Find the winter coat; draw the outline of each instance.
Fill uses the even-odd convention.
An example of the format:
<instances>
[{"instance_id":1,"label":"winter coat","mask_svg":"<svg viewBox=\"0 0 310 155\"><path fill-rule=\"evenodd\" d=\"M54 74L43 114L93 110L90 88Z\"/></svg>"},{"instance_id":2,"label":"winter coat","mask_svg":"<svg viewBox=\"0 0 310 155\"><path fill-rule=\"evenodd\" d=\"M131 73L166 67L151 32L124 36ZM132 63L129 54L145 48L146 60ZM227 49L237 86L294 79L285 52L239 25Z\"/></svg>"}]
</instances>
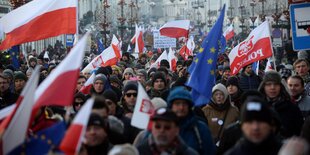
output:
<instances>
[{"instance_id":1,"label":"winter coat","mask_svg":"<svg viewBox=\"0 0 310 155\"><path fill-rule=\"evenodd\" d=\"M257 90L258 86L259 87L261 80L257 75L253 73L249 76L247 76L243 71L239 77L240 87L243 91L253 90Z\"/></svg>"},{"instance_id":2,"label":"winter coat","mask_svg":"<svg viewBox=\"0 0 310 155\"><path fill-rule=\"evenodd\" d=\"M191 113L186 117L181 120L180 121L180 134L179 134L186 144L198 152L199 154L204 155L211 155L215 154L215 146L212 140L211 133L207 125L203 122L198 119Z\"/></svg>"},{"instance_id":3,"label":"winter coat","mask_svg":"<svg viewBox=\"0 0 310 155\"><path fill-rule=\"evenodd\" d=\"M202 109L208 122L208 125L210 129L212 136L213 139L215 143L220 139L223 133L224 128L225 128L232 123L236 122L238 120L239 116L239 112L237 108L231 105L230 104L228 101L225 103L220 105L215 103L212 101ZM225 116L226 114L226 118Z\"/></svg>"},{"instance_id":4,"label":"winter coat","mask_svg":"<svg viewBox=\"0 0 310 155\"><path fill-rule=\"evenodd\" d=\"M270 100L268 104L272 106L273 108L278 114L279 115L282 126L281 130L280 128L280 133L284 138L288 138L295 135L296 136L298 136L300 133L303 123L303 117L301 112L298 107L288 100L284 100L280 99L279 100L272 102Z\"/></svg>"},{"instance_id":5,"label":"winter coat","mask_svg":"<svg viewBox=\"0 0 310 155\"><path fill-rule=\"evenodd\" d=\"M241 125L239 121L236 122L231 124L227 126L228 127L224 129L222 137L221 137L219 146L217 150L217 155L221 155L223 154L235 145L242 136Z\"/></svg>"},{"instance_id":6,"label":"winter coat","mask_svg":"<svg viewBox=\"0 0 310 155\"><path fill-rule=\"evenodd\" d=\"M240 139L236 145L231 149L224 154L227 155L277 155L279 150L280 150L282 144L276 139L274 135L270 135L268 138L259 144L255 144L251 142L244 138Z\"/></svg>"},{"instance_id":7,"label":"winter coat","mask_svg":"<svg viewBox=\"0 0 310 155\"><path fill-rule=\"evenodd\" d=\"M305 91L298 99L295 99L295 101L297 104L299 108L302 113L304 119L308 116L310 115L310 96L307 95Z\"/></svg>"},{"instance_id":8,"label":"winter coat","mask_svg":"<svg viewBox=\"0 0 310 155\"><path fill-rule=\"evenodd\" d=\"M176 141L172 143L175 145L171 148L174 148L172 149L167 150L167 154L180 155L198 155L198 153L190 147L185 144L183 140L179 137L175 140ZM158 151L155 144L153 143L155 143L152 135L151 135L145 140L146 141L137 147L139 154L144 155L156 155L163 154L163 153Z\"/></svg>"},{"instance_id":9,"label":"winter coat","mask_svg":"<svg viewBox=\"0 0 310 155\"><path fill-rule=\"evenodd\" d=\"M11 92L10 91L9 89L2 94L0 94L0 110L16 102L18 98L18 95Z\"/></svg>"}]
</instances>

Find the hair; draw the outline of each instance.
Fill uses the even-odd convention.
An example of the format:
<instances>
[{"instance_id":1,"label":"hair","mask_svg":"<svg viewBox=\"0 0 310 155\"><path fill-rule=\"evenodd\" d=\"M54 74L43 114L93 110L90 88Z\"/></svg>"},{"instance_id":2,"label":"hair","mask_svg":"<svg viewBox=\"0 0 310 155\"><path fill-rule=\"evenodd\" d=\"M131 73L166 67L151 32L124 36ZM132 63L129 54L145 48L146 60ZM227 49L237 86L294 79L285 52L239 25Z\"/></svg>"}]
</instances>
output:
<instances>
[{"instance_id":1,"label":"hair","mask_svg":"<svg viewBox=\"0 0 310 155\"><path fill-rule=\"evenodd\" d=\"M97 95L94 97L94 102L93 109L106 109L107 111L108 112L109 112L109 108L105 101L105 97Z\"/></svg>"},{"instance_id":2,"label":"hair","mask_svg":"<svg viewBox=\"0 0 310 155\"><path fill-rule=\"evenodd\" d=\"M310 66L309 62L305 59L297 59L294 63L293 65L295 69L296 67L296 65L302 62L305 62L308 67Z\"/></svg>"},{"instance_id":3,"label":"hair","mask_svg":"<svg viewBox=\"0 0 310 155\"><path fill-rule=\"evenodd\" d=\"M287 80L287 82L290 78L294 79L298 79L300 82L303 88L304 86L304 82L303 78L299 75L292 75L294 76L290 76Z\"/></svg>"},{"instance_id":4,"label":"hair","mask_svg":"<svg viewBox=\"0 0 310 155\"><path fill-rule=\"evenodd\" d=\"M79 75L78 79L84 78L86 80L88 79L83 75Z\"/></svg>"}]
</instances>

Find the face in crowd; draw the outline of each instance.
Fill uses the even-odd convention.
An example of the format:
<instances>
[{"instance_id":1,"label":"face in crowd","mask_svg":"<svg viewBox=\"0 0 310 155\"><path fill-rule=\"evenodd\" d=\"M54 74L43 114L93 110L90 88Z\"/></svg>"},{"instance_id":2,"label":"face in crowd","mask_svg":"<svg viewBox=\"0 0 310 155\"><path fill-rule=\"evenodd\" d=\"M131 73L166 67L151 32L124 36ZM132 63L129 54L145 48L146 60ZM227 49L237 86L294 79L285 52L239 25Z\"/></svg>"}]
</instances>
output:
<instances>
[{"instance_id":1,"label":"face in crowd","mask_svg":"<svg viewBox=\"0 0 310 155\"><path fill-rule=\"evenodd\" d=\"M154 89L157 90L161 90L165 89L165 83L163 79L155 79L154 84Z\"/></svg>"},{"instance_id":2,"label":"face in crowd","mask_svg":"<svg viewBox=\"0 0 310 155\"><path fill-rule=\"evenodd\" d=\"M178 117L182 118L186 117L189 113L189 105L188 101L181 99L177 99L173 101L172 104L172 108L171 108L174 113L175 111L175 113Z\"/></svg>"},{"instance_id":3,"label":"face in crowd","mask_svg":"<svg viewBox=\"0 0 310 155\"><path fill-rule=\"evenodd\" d=\"M86 78L84 77L79 77L77 81L77 84L76 89L79 90L83 87L86 81Z\"/></svg>"},{"instance_id":4,"label":"face in crowd","mask_svg":"<svg viewBox=\"0 0 310 155\"><path fill-rule=\"evenodd\" d=\"M154 140L157 146L167 146L171 144L175 139L178 136L179 132L179 128L176 124L176 123L172 121L160 120L155 120L157 121L153 121L152 128L152 134L154 138Z\"/></svg>"},{"instance_id":5,"label":"face in crowd","mask_svg":"<svg viewBox=\"0 0 310 155\"><path fill-rule=\"evenodd\" d=\"M254 143L260 143L268 137L272 131L272 126L266 122L254 120L249 122L244 122L242 125L242 130L245 137L250 141Z\"/></svg>"},{"instance_id":6,"label":"face in crowd","mask_svg":"<svg viewBox=\"0 0 310 155\"><path fill-rule=\"evenodd\" d=\"M273 99L277 98L280 94L281 87L280 83L277 83L273 81L267 81L264 86L264 90L267 97L271 99Z\"/></svg>"},{"instance_id":7,"label":"face in crowd","mask_svg":"<svg viewBox=\"0 0 310 155\"><path fill-rule=\"evenodd\" d=\"M99 93L103 91L104 89L104 84L102 80L96 80L94 84L94 88L95 92Z\"/></svg>"},{"instance_id":8,"label":"face in crowd","mask_svg":"<svg viewBox=\"0 0 310 155\"><path fill-rule=\"evenodd\" d=\"M296 71L298 75L303 76L301 77L308 75L310 68L310 67L306 61L305 59L305 61L301 61L298 63L294 64L295 71Z\"/></svg>"},{"instance_id":9,"label":"face in crowd","mask_svg":"<svg viewBox=\"0 0 310 155\"><path fill-rule=\"evenodd\" d=\"M124 99L126 103L129 107L134 107L135 103L136 105L137 91L135 90L128 90L124 95Z\"/></svg>"},{"instance_id":10,"label":"face in crowd","mask_svg":"<svg viewBox=\"0 0 310 155\"><path fill-rule=\"evenodd\" d=\"M227 86L227 88L229 95L233 95L237 93L238 93L238 87L234 85L231 85L231 84Z\"/></svg>"},{"instance_id":11,"label":"face in crowd","mask_svg":"<svg viewBox=\"0 0 310 155\"><path fill-rule=\"evenodd\" d=\"M22 79L16 79L14 82L15 90L18 91L22 90L24 87L26 83L26 81Z\"/></svg>"},{"instance_id":12,"label":"face in crowd","mask_svg":"<svg viewBox=\"0 0 310 155\"><path fill-rule=\"evenodd\" d=\"M4 93L5 91L9 89L9 80L6 78L4 78L0 76L0 93Z\"/></svg>"},{"instance_id":13,"label":"face in crowd","mask_svg":"<svg viewBox=\"0 0 310 155\"><path fill-rule=\"evenodd\" d=\"M219 90L216 90L213 94L212 99L213 97L214 102L217 104L224 104L225 101L225 97L223 92Z\"/></svg>"},{"instance_id":14,"label":"face in crowd","mask_svg":"<svg viewBox=\"0 0 310 155\"><path fill-rule=\"evenodd\" d=\"M292 97L296 97L300 95L304 92L304 88L303 79L299 76L291 76L293 77L289 77L287 81L287 84L292 96Z\"/></svg>"}]
</instances>

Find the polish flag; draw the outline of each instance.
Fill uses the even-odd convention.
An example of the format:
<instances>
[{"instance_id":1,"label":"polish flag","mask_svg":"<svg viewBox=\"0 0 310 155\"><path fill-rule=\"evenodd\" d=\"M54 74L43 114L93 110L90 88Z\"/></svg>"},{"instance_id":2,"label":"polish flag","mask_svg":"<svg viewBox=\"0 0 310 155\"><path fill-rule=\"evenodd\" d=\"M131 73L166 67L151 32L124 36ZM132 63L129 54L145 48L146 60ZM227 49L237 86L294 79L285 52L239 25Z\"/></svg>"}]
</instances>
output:
<instances>
[{"instance_id":1,"label":"polish flag","mask_svg":"<svg viewBox=\"0 0 310 155\"><path fill-rule=\"evenodd\" d=\"M159 68L160 66L161 59L162 60L168 60L168 55L166 50L159 56L161 57L158 57L156 61L152 64L151 64L150 68Z\"/></svg>"},{"instance_id":2,"label":"polish flag","mask_svg":"<svg viewBox=\"0 0 310 155\"><path fill-rule=\"evenodd\" d=\"M66 57L53 71L44 81L40 84L35 93L35 109L45 105L50 105L67 106L71 105L74 95L76 87L76 82L78 78L84 55L87 39L90 33L87 33L72 49Z\"/></svg>"},{"instance_id":3,"label":"polish flag","mask_svg":"<svg viewBox=\"0 0 310 155\"><path fill-rule=\"evenodd\" d=\"M89 94L90 94L90 90L93 84L93 82L95 78L95 73L93 73L88 79L79 91L86 95Z\"/></svg>"},{"instance_id":4,"label":"polish flag","mask_svg":"<svg viewBox=\"0 0 310 155\"><path fill-rule=\"evenodd\" d=\"M111 45L112 47L115 52L117 58L120 59L122 55L121 50L122 42L119 41L115 35L114 34L112 38Z\"/></svg>"},{"instance_id":5,"label":"polish flag","mask_svg":"<svg viewBox=\"0 0 310 155\"><path fill-rule=\"evenodd\" d=\"M176 71L176 67L177 57L175 56L175 52L176 51L172 50L172 48L169 48L168 59L170 67L171 72L172 71Z\"/></svg>"},{"instance_id":6,"label":"polish flag","mask_svg":"<svg viewBox=\"0 0 310 155\"><path fill-rule=\"evenodd\" d=\"M231 39L231 37L232 39L234 35L234 31L232 23L226 30L223 34L226 40L227 41Z\"/></svg>"},{"instance_id":7,"label":"polish flag","mask_svg":"<svg viewBox=\"0 0 310 155\"><path fill-rule=\"evenodd\" d=\"M188 20L174 20L176 21L172 21L168 22L162 26L159 30L160 31L160 35L169 37L174 38L178 38L183 37L188 38L190 23L190 21Z\"/></svg>"},{"instance_id":8,"label":"polish flag","mask_svg":"<svg viewBox=\"0 0 310 155\"><path fill-rule=\"evenodd\" d=\"M134 44L135 44L135 53L143 53L144 46L143 35L143 28L141 27L137 27L139 26L135 25L135 34L133 38L131 39L131 43Z\"/></svg>"},{"instance_id":9,"label":"polish flag","mask_svg":"<svg viewBox=\"0 0 310 155\"><path fill-rule=\"evenodd\" d=\"M265 72L269 71L274 70L274 69L271 62L271 58L268 58L267 64L266 62Z\"/></svg>"},{"instance_id":10,"label":"polish flag","mask_svg":"<svg viewBox=\"0 0 310 155\"><path fill-rule=\"evenodd\" d=\"M132 118L131 123L131 125L141 129L147 129L149 125L149 121L152 114L154 113L155 109L149 97L143 87L139 82L138 84L138 93L136 102Z\"/></svg>"},{"instance_id":11,"label":"polish flag","mask_svg":"<svg viewBox=\"0 0 310 155\"><path fill-rule=\"evenodd\" d=\"M4 16L0 20L0 29L7 35L0 46L0 50L7 49L15 45L21 44L27 42L39 40L64 34L76 34L76 23L77 19L76 16L77 0L34 0L10 12Z\"/></svg>"},{"instance_id":12,"label":"polish flag","mask_svg":"<svg viewBox=\"0 0 310 155\"><path fill-rule=\"evenodd\" d=\"M242 42L232 49L232 50L228 56L230 61L231 75L236 75L239 71L242 68L252 63L272 56L273 51L270 36L270 30L268 21L265 21L251 32L244 42Z\"/></svg>"},{"instance_id":13,"label":"polish flag","mask_svg":"<svg viewBox=\"0 0 310 155\"><path fill-rule=\"evenodd\" d=\"M8 154L18 146L22 144L25 140L29 122L31 114L31 112L34 102L34 94L39 81L39 67L36 67L30 78L26 84L16 104L17 105L7 118L6 117L2 123L1 122L0 129L2 146L1 154Z\"/></svg>"},{"instance_id":14,"label":"polish flag","mask_svg":"<svg viewBox=\"0 0 310 155\"><path fill-rule=\"evenodd\" d=\"M78 154L79 151L85 134L88 122L91 112L93 106L94 100L95 99L91 98L87 100L87 101L79 111L77 115L75 117L72 123L66 133L60 145L60 150L61 150L66 154L71 155Z\"/></svg>"},{"instance_id":15,"label":"polish flag","mask_svg":"<svg viewBox=\"0 0 310 155\"><path fill-rule=\"evenodd\" d=\"M188 58L188 56L192 56L193 54L193 52L195 48L194 38L191 36L187 42L186 45L185 45L180 49L179 53L181 57L185 60L189 59Z\"/></svg>"},{"instance_id":16,"label":"polish flag","mask_svg":"<svg viewBox=\"0 0 310 155\"><path fill-rule=\"evenodd\" d=\"M104 50L101 54L97 56L81 71L83 73L89 70L93 70L97 68L98 67L100 67L116 65L120 58L122 57L119 43L120 44L119 40L113 35L112 41L110 46Z\"/></svg>"},{"instance_id":17,"label":"polish flag","mask_svg":"<svg viewBox=\"0 0 310 155\"><path fill-rule=\"evenodd\" d=\"M15 106L16 108L16 104L17 103L13 104L4 108L0 110L0 121L1 121L7 117L13 110L14 112ZM1 136L1 132L0 134Z\"/></svg>"}]
</instances>

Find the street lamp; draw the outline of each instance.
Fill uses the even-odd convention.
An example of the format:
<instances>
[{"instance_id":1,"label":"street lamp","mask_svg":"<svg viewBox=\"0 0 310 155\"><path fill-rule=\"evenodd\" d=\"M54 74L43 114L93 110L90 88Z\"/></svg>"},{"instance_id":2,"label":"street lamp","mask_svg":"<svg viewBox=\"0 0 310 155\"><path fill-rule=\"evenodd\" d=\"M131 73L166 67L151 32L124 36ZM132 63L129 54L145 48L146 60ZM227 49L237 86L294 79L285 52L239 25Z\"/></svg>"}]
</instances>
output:
<instances>
[{"instance_id":1,"label":"street lamp","mask_svg":"<svg viewBox=\"0 0 310 155\"><path fill-rule=\"evenodd\" d=\"M120 0L118 4L119 6L120 4L121 10L121 15L118 19L120 23L120 26L119 26L121 33L121 37L123 40L124 34L124 32L125 26L124 26L126 19L124 16L124 6L126 5L125 0Z\"/></svg>"},{"instance_id":2,"label":"street lamp","mask_svg":"<svg viewBox=\"0 0 310 155\"><path fill-rule=\"evenodd\" d=\"M107 9L111 6L108 4L108 0L104 0L103 3L103 23L101 23L102 29L103 27L103 31L102 33L104 37L104 44L106 48L107 46L107 39L106 34L110 33L109 32L107 29L107 28L109 25L109 24L107 20Z\"/></svg>"},{"instance_id":3,"label":"street lamp","mask_svg":"<svg viewBox=\"0 0 310 155\"><path fill-rule=\"evenodd\" d=\"M250 4L250 5L252 8L252 17L250 17L250 18L252 22L252 27L254 30L255 26L254 23L257 17L254 15L254 8L256 4L254 4L256 3L252 1Z\"/></svg>"},{"instance_id":4,"label":"street lamp","mask_svg":"<svg viewBox=\"0 0 310 155\"><path fill-rule=\"evenodd\" d=\"M265 0L260 0L258 1L262 2L262 14L259 15L262 22L266 21L265 20L266 14L265 16L264 10L265 12L264 7Z\"/></svg>"}]
</instances>

